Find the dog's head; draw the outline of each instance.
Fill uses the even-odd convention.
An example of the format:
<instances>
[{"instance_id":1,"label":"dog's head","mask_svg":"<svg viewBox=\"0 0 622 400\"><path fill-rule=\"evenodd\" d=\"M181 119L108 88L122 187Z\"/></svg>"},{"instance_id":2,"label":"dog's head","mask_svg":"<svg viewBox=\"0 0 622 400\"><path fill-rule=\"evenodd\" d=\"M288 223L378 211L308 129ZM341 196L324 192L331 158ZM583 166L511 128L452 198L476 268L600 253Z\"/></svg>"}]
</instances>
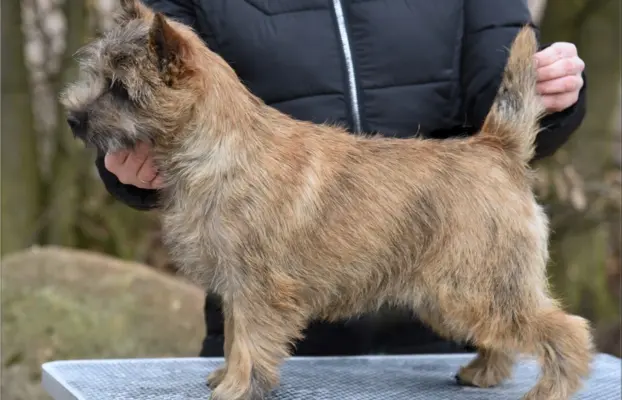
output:
<instances>
[{"instance_id":1,"label":"dog's head","mask_svg":"<svg viewBox=\"0 0 622 400\"><path fill-rule=\"evenodd\" d=\"M106 151L133 147L138 141L157 142L170 140L196 117L196 106L202 97L207 95L209 68L228 68L220 58L208 50L197 35L189 28L152 11L137 0L122 0L114 27L80 49L77 55L80 67L78 80L67 87L61 96L61 103L67 111L67 121L74 135L90 145Z\"/></svg>"}]
</instances>

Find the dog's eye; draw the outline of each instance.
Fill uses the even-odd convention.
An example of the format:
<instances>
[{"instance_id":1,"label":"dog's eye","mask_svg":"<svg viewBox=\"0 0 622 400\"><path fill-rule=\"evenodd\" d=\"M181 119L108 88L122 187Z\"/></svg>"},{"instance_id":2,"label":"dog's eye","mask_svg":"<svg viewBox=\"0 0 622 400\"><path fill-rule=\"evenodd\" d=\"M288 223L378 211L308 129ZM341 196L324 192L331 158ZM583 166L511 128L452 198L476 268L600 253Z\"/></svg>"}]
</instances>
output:
<instances>
[{"instance_id":1,"label":"dog's eye","mask_svg":"<svg viewBox=\"0 0 622 400\"><path fill-rule=\"evenodd\" d=\"M114 96L121 99L128 100L129 100L129 96L128 92L126 88L121 81L108 79L107 82L110 93Z\"/></svg>"}]
</instances>

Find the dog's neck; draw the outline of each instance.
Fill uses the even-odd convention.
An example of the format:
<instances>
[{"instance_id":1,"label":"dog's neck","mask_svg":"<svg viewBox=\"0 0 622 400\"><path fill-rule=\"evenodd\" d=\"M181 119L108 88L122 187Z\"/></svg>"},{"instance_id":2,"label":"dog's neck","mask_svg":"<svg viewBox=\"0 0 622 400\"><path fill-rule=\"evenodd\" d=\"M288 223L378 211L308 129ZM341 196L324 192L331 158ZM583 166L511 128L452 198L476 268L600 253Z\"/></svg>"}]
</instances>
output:
<instances>
[{"instance_id":1,"label":"dog's neck","mask_svg":"<svg viewBox=\"0 0 622 400\"><path fill-rule=\"evenodd\" d=\"M231 77L226 77L230 80L227 84L211 85L206 90L210 91L194 106L190 120L180 131L174 134L175 138L156 145L156 154L157 164L172 191L191 189L198 185L209 187L216 192L224 192L224 187L235 176L250 172L257 166L256 160L272 148L276 141L286 140L286 136L292 129L279 129L279 125L287 125L296 122L270 108L250 93L237 79L232 82Z\"/></svg>"}]
</instances>

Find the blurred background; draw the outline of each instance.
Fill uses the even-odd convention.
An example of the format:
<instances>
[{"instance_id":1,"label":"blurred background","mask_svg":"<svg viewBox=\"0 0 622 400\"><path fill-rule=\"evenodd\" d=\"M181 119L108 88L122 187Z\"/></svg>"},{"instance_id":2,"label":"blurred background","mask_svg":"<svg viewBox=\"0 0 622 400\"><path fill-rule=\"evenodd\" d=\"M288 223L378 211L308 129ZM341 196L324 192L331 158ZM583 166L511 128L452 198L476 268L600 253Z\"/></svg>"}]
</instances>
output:
<instances>
[{"instance_id":1,"label":"blurred background","mask_svg":"<svg viewBox=\"0 0 622 400\"><path fill-rule=\"evenodd\" d=\"M102 185L93 164L94 155L72 138L56 100L60 89L74 77L76 67L71 55L97 30L107 28L116 0L2 0L2 178L1 182L2 322L1 341L2 385L0 398L9 400L46 398L39 387L40 364L52 359L169 356L196 356L203 336L203 292L176 274L161 246L157 214L135 211L111 198ZM588 77L588 113L579 131L555 156L539 165L538 193L552 220L550 277L555 290L569 310L593 321L599 351L620 356L621 174L621 141L620 0L529 0L530 7L542 30L543 42L567 41L575 43L586 65Z\"/></svg>"}]
</instances>

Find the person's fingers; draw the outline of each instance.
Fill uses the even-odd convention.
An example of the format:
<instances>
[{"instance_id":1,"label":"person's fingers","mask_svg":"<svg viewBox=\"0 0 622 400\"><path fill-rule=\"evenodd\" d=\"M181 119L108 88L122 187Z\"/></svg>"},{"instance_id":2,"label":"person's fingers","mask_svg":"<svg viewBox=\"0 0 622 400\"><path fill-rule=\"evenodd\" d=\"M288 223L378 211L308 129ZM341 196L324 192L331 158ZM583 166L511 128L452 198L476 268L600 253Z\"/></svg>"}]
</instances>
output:
<instances>
[{"instance_id":1,"label":"person's fingers","mask_svg":"<svg viewBox=\"0 0 622 400\"><path fill-rule=\"evenodd\" d=\"M133 185L145 189L150 189L159 187L163 185L162 178L158 179L157 171L150 156L150 146L146 143L139 143L132 152L123 151L107 154L104 159L105 167L111 172L116 175L119 181L124 184Z\"/></svg>"},{"instance_id":2,"label":"person's fingers","mask_svg":"<svg viewBox=\"0 0 622 400\"><path fill-rule=\"evenodd\" d=\"M560 60L566 58L572 58L578 55L577 50L575 45L571 43L563 42L557 42L535 54L534 57L536 64L538 68L545 67L551 65Z\"/></svg>"},{"instance_id":3,"label":"person's fingers","mask_svg":"<svg viewBox=\"0 0 622 400\"><path fill-rule=\"evenodd\" d=\"M122 167L129 155L128 151L123 150L117 152L111 153L107 153L104 158L104 164L106 169L112 173L116 175Z\"/></svg>"},{"instance_id":4,"label":"person's fingers","mask_svg":"<svg viewBox=\"0 0 622 400\"><path fill-rule=\"evenodd\" d=\"M548 112L557 112L562 111L576 103L578 99L578 93L576 90L575 92L553 95L545 95L541 97L544 106Z\"/></svg>"},{"instance_id":5,"label":"person's fingers","mask_svg":"<svg viewBox=\"0 0 622 400\"><path fill-rule=\"evenodd\" d=\"M139 170L147 159L147 153L143 153L134 151L136 152L131 152L122 166L117 173L117 177L121 183L125 184L129 184L136 185L138 181L137 175Z\"/></svg>"},{"instance_id":6,"label":"person's fingers","mask_svg":"<svg viewBox=\"0 0 622 400\"><path fill-rule=\"evenodd\" d=\"M537 84L537 90L539 94L543 95L556 94L567 93L575 91L579 91L583 85L583 78L579 75L574 75L546 81Z\"/></svg>"},{"instance_id":7,"label":"person's fingers","mask_svg":"<svg viewBox=\"0 0 622 400\"><path fill-rule=\"evenodd\" d=\"M157 170L153 164L152 158L148 157L142 165L139 170L137 174L138 180L142 183L150 183L156 178L157 174Z\"/></svg>"},{"instance_id":8,"label":"person's fingers","mask_svg":"<svg viewBox=\"0 0 622 400\"><path fill-rule=\"evenodd\" d=\"M537 69L538 82L542 82L560 78L567 76L572 76L581 74L583 71L585 66L583 61L577 57L570 58L564 58L552 64Z\"/></svg>"},{"instance_id":9,"label":"person's fingers","mask_svg":"<svg viewBox=\"0 0 622 400\"><path fill-rule=\"evenodd\" d=\"M156 175L155 179L151 182L151 187L154 189L159 189L163 187L164 185L164 181L161 175Z\"/></svg>"},{"instance_id":10,"label":"person's fingers","mask_svg":"<svg viewBox=\"0 0 622 400\"><path fill-rule=\"evenodd\" d=\"M160 189L164 186L164 182L162 176L156 173L154 179L148 182L139 180L138 181L135 185L136 186L143 189Z\"/></svg>"}]
</instances>

